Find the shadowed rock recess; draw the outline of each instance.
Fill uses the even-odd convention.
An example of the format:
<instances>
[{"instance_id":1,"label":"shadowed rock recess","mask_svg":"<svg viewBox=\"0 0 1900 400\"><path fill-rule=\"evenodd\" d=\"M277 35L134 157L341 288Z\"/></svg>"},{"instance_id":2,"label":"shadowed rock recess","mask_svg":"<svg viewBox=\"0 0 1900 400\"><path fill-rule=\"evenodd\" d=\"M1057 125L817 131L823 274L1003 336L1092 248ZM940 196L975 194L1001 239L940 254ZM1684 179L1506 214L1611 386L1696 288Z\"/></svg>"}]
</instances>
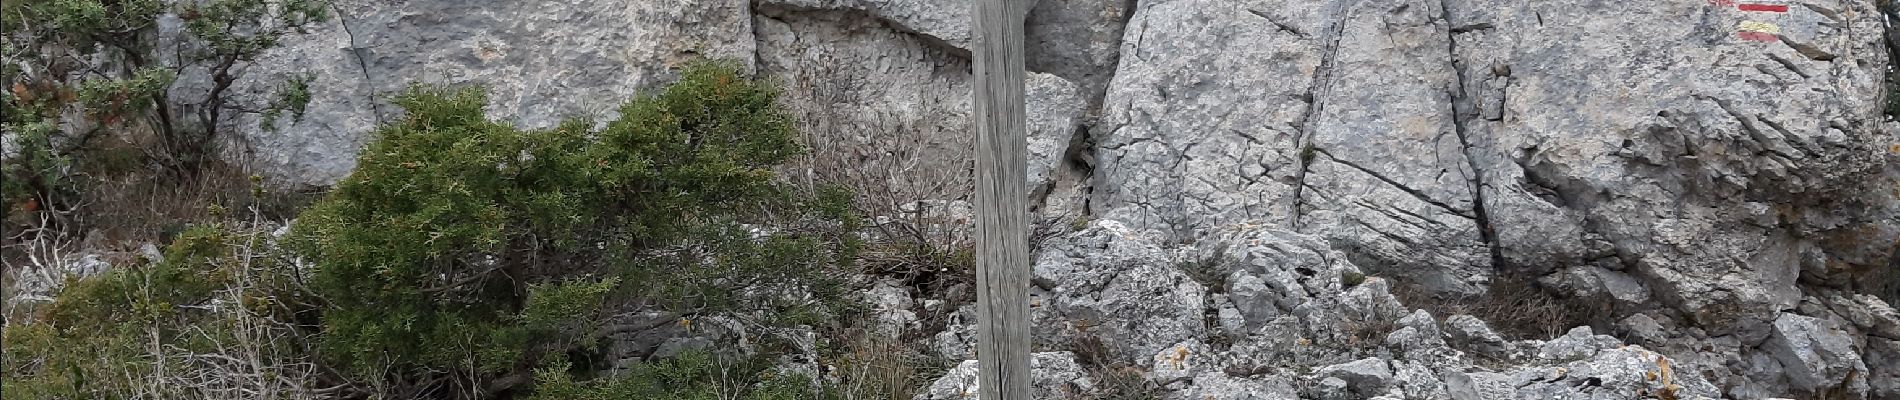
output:
<instances>
[{"instance_id":1,"label":"shadowed rock recess","mask_svg":"<svg viewBox=\"0 0 1900 400\"><path fill-rule=\"evenodd\" d=\"M1900 243L1900 125L1887 113L1893 10L1865 0L1799 0L1784 13L1747 12L1726 1L1279 0L1040 0L1028 16L1030 177L1048 235L1036 254L1037 381L1042 398L1090 397L1110 390L1093 363L1124 364L1169 399L1694 399L1699 398L1900 399ZM601 116L642 88L670 80L683 61L727 57L786 88L782 100L802 118L826 112L835 138L914 135L922 172L958 171L967 181L971 80L967 2L906 0L454 1L336 0L332 19L259 58L232 92L261 98L286 78L314 73L306 116L262 130L253 114L227 121L249 144L252 165L279 185L325 186L344 176L373 126L402 114L388 100L411 82L483 84L492 92L487 112L526 127L549 127L568 117ZM918 398L973 397L972 312L966 307L947 323L897 327L930 340L948 370ZM1772 21L1780 33L1770 41L1746 40L1736 32L1745 21ZM1564 312L1529 330L1501 315ZM1534 301L1550 307L1485 313L1486 302ZM923 312L907 298L881 312ZM966 199L966 181L937 200ZM902 298L910 289L879 287Z\"/></svg>"}]
</instances>

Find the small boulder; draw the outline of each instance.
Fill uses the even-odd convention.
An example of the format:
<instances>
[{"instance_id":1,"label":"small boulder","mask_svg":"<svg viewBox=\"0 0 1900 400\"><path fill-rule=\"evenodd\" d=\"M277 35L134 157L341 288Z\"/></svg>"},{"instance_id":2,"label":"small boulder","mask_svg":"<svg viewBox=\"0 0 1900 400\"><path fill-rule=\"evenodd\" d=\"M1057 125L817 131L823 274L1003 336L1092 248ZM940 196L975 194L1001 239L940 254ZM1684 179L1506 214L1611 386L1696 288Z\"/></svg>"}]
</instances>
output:
<instances>
[{"instance_id":1,"label":"small boulder","mask_svg":"<svg viewBox=\"0 0 1900 400\"><path fill-rule=\"evenodd\" d=\"M1537 358L1541 360L1563 362L1572 361L1591 357L1601 350L1613 348L1622 345L1621 341L1613 337L1594 334L1592 328L1585 326L1580 326L1572 329L1562 336L1545 342L1538 347Z\"/></svg>"},{"instance_id":2,"label":"small boulder","mask_svg":"<svg viewBox=\"0 0 1900 400\"><path fill-rule=\"evenodd\" d=\"M1868 391L1866 377L1867 368L1855 347L1853 338L1826 320L1783 312L1774 322L1771 334L1763 346L1775 359L1781 363L1790 382L1796 389L1811 392L1843 386L1851 393L1864 394Z\"/></svg>"},{"instance_id":3,"label":"small boulder","mask_svg":"<svg viewBox=\"0 0 1900 400\"><path fill-rule=\"evenodd\" d=\"M1660 345L1669 337L1659 322L1647 315L1638 313L1630 316L1618 322L1617 327L1629 341L1635 344L1650 346Z\"/></svg>"},{"instance_id":4,"label":"small boulder","mask_svg":"<svg viewBox=\"0 0 1900 400\"><path fill-rule=\"evenodd\" d=\"M873 307L875 328L879 334L894 337L898 336L909 330L915 328L919 322L919 318L912 309L915 303L906 288L899 282L892 280L885 280L874 284L872 288L864 293L865 301Z\"/></svg>"},{"instance_id":5,"label":"small boulder","mask_svg":"<svg viewBox=\"0 0 1900 400\"><path fill-rule=\"evenodd\" d=\"M1347 383L1353 393L1363 396L1370 396L1383 392L1393 379L1393 373L1388 363L1384 360L1377 358L1366 358L1350 362L1324 367L1318 370L1317 374L1328 379L1340 379Z\"/></svg>"},{"instance_id":6,"label":"small boulder","mask_svg":"<svg viewBox=\"0 0 1900 400\"><path fill-rule=\"evenodd\" d=\"M1446 389L1451 400L1482 400L1515 399L1516 397L1510 377L1502 374L1490 372L1449 372L1445 376Z\"/></svg>"},{"instance_id":7,"label":"small boulder","mask_svg":"<svg viewBox=\"0 0 1900 400\"><path fill-rule=\"evenodd\" d=\"M1457 347L1483 355L1502 358L1510 353L1511 344L1487 325L1484 321L1469 315L1456 315L1445 319L1444 324L1445 333L1451 344Z\"/></svg>"}]
</instances>

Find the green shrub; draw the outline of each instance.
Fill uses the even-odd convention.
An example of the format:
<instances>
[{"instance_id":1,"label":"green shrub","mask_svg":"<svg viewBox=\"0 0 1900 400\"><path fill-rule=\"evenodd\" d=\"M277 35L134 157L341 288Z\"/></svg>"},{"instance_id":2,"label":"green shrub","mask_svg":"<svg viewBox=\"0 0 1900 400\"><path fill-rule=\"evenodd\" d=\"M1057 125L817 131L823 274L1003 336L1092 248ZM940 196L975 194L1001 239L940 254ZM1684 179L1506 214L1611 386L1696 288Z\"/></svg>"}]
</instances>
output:
<instances>
[{"instance_id":1,"label":"green shrub","mask_svg":"<svg viewBox=\"0 0 1900 400\"><path fill-rule=\"evenodd\" d=\"M1365 282L1367 278L1365 274L1355 271L1343 271L1341 274L1341 282L1344 287L1350 287L1357 286Z\"/></svg>"},{"instance_id":2,"label":"green shrub","mask_svg":"<svg viewBox=\"0 0 1900 400\"><path fill-rule=\"evenodd\" d=\"M848 210L849 194L833 190L804 194L778 182L771 169L800 152L787 116L776 106L774 88L741 77L731 63L703 63L686 69L678 83L623 105L618 120L595 132L577 120L552 129L525 131L484 117L485 95L478 89L415 88L396 99L408 116L380 129L359 157L357 169L302 215L289 240L300 254L317 263L315 286L329 304L323 316L325 355L366 379L435 374L467 377L472 354L489 378L523 372L562 350L589 346L578 328L614 301L657 304L688 313L760 308L779 311L819 305L790 300L809 292L824 300L837 286L831 266L850 259L856 222ZM575 281L566 277L595 273L607 279Z\"/></svg>"},{"instance_id":3,"label":"green shrub","mask_svg":"<svg viewBox=\"0 0 1900 400\"><path fill-rule=\"evenodd\" d=\"M63 399L110 398L208 398L245 389L256 390L309 383L307 364L293 362L306 354L300 334L282 323L290 320L292 305L308 301L289 288L293 277L280 274L289 270L270 264L264 254L238 251L260 245L257 232L237 232L223 226L203 225L188 229L166 248L163 262L139 265L121 265L101 274L73 281L50 303L25 320L12 321L4 327L4 358L0 358L0 398ZM250 377L228 376L236 371L254 373ZM227 360L246 360L243 366L234 366Z\"/></svg>"},{"instance_id":4,"label":"green shrub","mask_svg":"<svg viewBox=\"0 0 1900 400\"><path fill-rule=\"evenodd\" d=\"M295 75L285 81L284 86L280 87L276 97L263 112L259 123L263 129L275 131L276 127L276 122L283 113L288 111L294 121L301 121L312 96L309 85L315 78L314 74Z\"/></svg>"},{"instance_id":5,"label":"green shrub","mask_svg":"<svg viewBox=\"0 0 1900 400\"><path fill-rule=\"evenodd\" d=\"M0 224L0 257L17 258L28 248L18 241L67 235L82 237L96 233L113 240L148 240L149 220L184 219L150 224L168 226L204 222L208 219L173 215L164 207L176 204L191 209L211 199L220 185L206 183L234 173L218 156L234 115L255 114L267 121L286 111L298 119L311 98L307 77L292 77L267 104L243 104L236 95L248 66L281 41L327 18L328 0L11 0L0 2L0 55L0 131L6 131L8 154L0 155L0 207L6 218ZM183 28L160 31L159 20L174 15ZM167 193L183 201L147 201L153 192ZM184 97L169 96L180 89L205 89ZM179 81L178 75L202 75L205 79Z\"/></svg>"},{"instance_id":6,"label":"green shrub","mask_svg":"<svg viewBox=\"0 0 1900 400\"><path fill-rule=\"evenodd\" d=\"M19 124L9 124L8 128L16 134L9 138L18 146L18 153L0 164L0 201L4 201L9 217L15 213L36 211L44 207L36 204L42 199L50 197L63 198L76 191L70 171L72 158L54 150L51 142L54 126L42 120Z\"/></svg>"},{"instance_id":7,"label":"green shrub","mask_svg":"<svg viewBox=\"0 0 1900 400\"><path fill-rule=\"evenodd\" d=\"M211 297L213 291L228 284L230 274L216 265L230 256L228 234L217 226L195 226L182 233L164 252L166 259L162 262L140 267L132 266L114 269L99 276L79 281L64 290L48 311L47 321L62 330L77 333L111 331L132 322L151 324L165 322L177 317L181 310L178 306L198 304Z\"/></svg>"},{"instance_id":8,"label":"green shrub","mask_svg":"<svg viewBox=\"0 0 1900 400\"><path fill-rule=\"evenodd\" d=\"M298 116L308 99L307 82L294 79L273 104L236 104L229 92L251 62L285 38L327 18L324 0L21 0L7 2L0 16L0 25L9 28L0 39L7 61L0 69L0 82L5 84L4 122L10 132L34 123L47 126L40 132L54 138L51 152L62 157L77 154L97 137L128 138L150 132L165 147L152 153L154 160L177 171L194 173L215 163L216 145L231 114L289 111ZM188 99L170 98L178 74L199 69L208 75L208 93ZM161 37L158 27L161 15L177 15L185 28L176 37ZM61 125L59 112L74 104L85 111L86 123ZM29 188L40 193L22 194L22 187L9 188L9 197L48 197L55 188L44 184ZM163 41L178 41L184 50L158 48ZM10 171L8 178L18 178L23 172ZM44 171L24 167L34 174Z\"/></svg>"},{"instance_id":9,"label":"green shrub","mask_svg":"<svg viewBox=\"0 0 1900 400\"><path fill-rule=\"evenodd\" d=\"M37 324L7 326L9 362L24 361L21 365L8 365L7 398L113 398L132 397L146 389L135 377L145 377L159 366L146 357L152 340L188 347L193 338L180 332L204 316L204 312L184 307L201 304L211 297L213 289L222 285L221 276L206 260L221 257L222 233L211 227L198 227L180 236L178 242L167 248L168 261L144 266L121 266L100 275L73 281L58 295Z\"/></svg>"}]
</instances>

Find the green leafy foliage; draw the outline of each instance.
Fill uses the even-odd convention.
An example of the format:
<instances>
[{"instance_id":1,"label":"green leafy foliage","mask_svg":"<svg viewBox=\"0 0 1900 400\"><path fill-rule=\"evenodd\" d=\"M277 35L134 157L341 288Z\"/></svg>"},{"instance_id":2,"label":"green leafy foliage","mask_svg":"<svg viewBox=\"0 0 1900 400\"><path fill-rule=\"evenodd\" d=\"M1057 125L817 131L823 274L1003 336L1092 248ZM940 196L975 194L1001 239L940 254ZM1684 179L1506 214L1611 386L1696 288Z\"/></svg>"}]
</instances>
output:
<instances>
[{"instance_id":1,"label":"green leafy foliage","mask_svg":"<svg viewBox=\"0 0 1900 400\"><path fill-rule=\"evenodd\" d=\"M732 63L706 63L686 69L680 81L658 93L633 100L621 108L619 119L595 132L578 120L547 130L524 131L484 117L485 96L477 89L416 88L396 100L408 116L382 129L359 157L357 170L302 215L290 239L299 252L318 263L315 286L331 304L324 316L325 354L372 381L386 373L423 375L427 371L467 371L471 355L493 376L538 365L547 355L589 344L571 321L596 316L607 302L626 301L665 305L687 313L762 308L779 311L824 305L786 295L804 291L825 299L837 286L833 266L850 259L855 243L847 233L857 228L845 191L805 193L778 183L771 169L801 151L771 86L741 78ZM607 278L577 281L567 277L596 273Z\"/></svg>"},{"instance_id":2,"label":"green leafy foliage","mask_svg":"<svg viewBox=\"0 0 1900 400\"><path fill-rule=\"evenodd\" d=\"M1341 282L1344 287L1352 287L1362 284L1366 281L1367 277L1365 274L1355 271L1343 271L1341 274Z\"/></svg>"},{"instance_id":3,"label":"green leafy foliage","mask_svg":"<svg viewBox=\"0 0 1900 400\"><path fill-rule=\"evenodd\" d=\"M50 22L50 26L62 40L77 47L88 47L98 43L110 46L122 46L142 31L153 26L157 17L166 7L165 2L158 0L125 0L115 1L93 0L54 0L45 2L38 9L26 10L33 12L44 22Z\"/></svg>"},{"instance_id":4,"label":"green leafy foliage","mask_svg":"<svg viewBox=\"0 0 1900 400\"><path fill-rule=\"evenodd\" d=\"M150 109L175 80L175 74L170 68L152 67L140 70L134 76L124 79L96 79L83 81L79 86L78 99L85 107L86 111L96 118L110 123Z\"/></svg>"},{"instance_id":5,"label":"green leafy foliage","mask_svg":"<svg viewBox=\"0 0 1900 400\"><path fill-rule=\"evenodd\" d=\"M143 398L204 398L213 381L169 380L194 378L184 373L207 363L234 356L255 357L255 361L279 364L266 369L275 372L282 362L279 356L302 352L295 340L254 340L266 328L256 324L251 316L287 314L285 304L308 301L288 288L291 277L278 274L287 271L268 264L241 261L255 255L236 252L238 248L257 244L256 233L238 233L218 225L199 225L182 232L165 250L163 262L120 265L102 274L71 281L63 291L30 322L14 321L4 327L6 357L0 360L0 397L42 399ZM220 377L197 374L199 378L235 382Z\"/></svg>"},{"instance_id":6,"label":"green leafy foliage","mask_svg":"<svg viewBox=\"0 0 1900 400\"><path fill-rule=\"evenodd\" d=\"M41 120L7 125L8 129L16 135L11 138L19 152L4 163L0 163L0 200L4 200L9 214L38 210L42 207L37 205L40 197L64 197L76 191L72 174L72 158L55 150L52 141L55 128L50 122Z\"/></svg>"},{"instance_id":7,"label":"green leafy foliage","mask_svg":"<svg viewBox=\"0 0 1900 400\"><path fill-rule=\"evenodd\" d=\"M290 113L292 119L300 122L311 99L309 84L315 79L315 74L295 75L287 80L284 86L279 89L278 96L263 113L260 119L260 124L263 128L272 130L276 129L276 121L286 111Z\"/></svg>"},{"instance_id":8,"label":"green leafy foliage","mask_svg":"<svg viewBox=\"0 0 1900 400\"><path fill-rule=\"evenodd\" d=\"M225 233L217 226L198 226L183 232L167 250L165 262L134 268L116 269L98 277L81 281L63 291L61 298L49 309L47 320L63 329L85 332L108 331L126 321L156 322L177 316L180 305L196 304L210 297L212 291L226 283L228 276L217 271L216 263L229 256Z\"/></svg>"},{"instance_id":9,"label":"green leafy foliage","mask_svg":"<svg viewBox=\"0 0 1900 400\"><path fill-rule=\"evenodd\" d=\"M193 172L215 163L219 131L231 114L290 111L299 118L309 98L307 80L294 80L284 91L282 104L236 104L227 91L240 79L246 66L284 38L328 17L324 0L222 0L188 1L141 0L21 0L6 3L0 21L9 31L0 40L6 51L0 78L7 85L7 103L7 125L42 124L53 154L63 157L83 154L98 135L126 139L151 133L165 148L150 153L158 164L179 172ZM169 95L182 71L202 70L208 73L209 92L205 97L176 102ZM33 197L79 203L56 195L60 189L43 183L29 188L14 187L12 197ZM176 37L161 37L157 21L166 14L178 15L186 28ZM88 123L61 124L60 112L72 106L83 111ZM163 40L182 44L177 51L158 52L156 46ZM174 116L185 110L196 119L188 122ZM12 177L47 171L12 171Z\"/></svg>"},{"instance_id":10,"label":"green leafy foliage","mask_svg":"<svg viewBox=\"0 0 1900 400\"><path fill-rule=\"evenodd\" d=\"M488 372L506 371L525 354L565 350L573 344L560 341L548 341L547 338L573 338L585 335L598 327L590 317L598 313L607 297L620 283L619 279L610 277L602 280L574 279L530 285L528 291L529 295L523 310L504 326L495 332L490 346L482 349L487 364L482 369Z\"/></svg>"},{"instance_id":11,"label":"green leafy foliage","mask_svg":"<svg viewBox=\"0 0 1900 400\"><path fill-rule=\"evenodd\" d=\"M202 2L184 2L183 8L179 13L186 23L185 28L207 44L214 56L233 56L243 59L254 57L263 51L275 46L282 36L291 32L301 32L303 27L311 23L324 21L327 17L324 2L311 0L289 0L275 1L253 0L211 0ZM242 24L252 29L232 29L234 23Z\"/></svg>"}]
</instances>

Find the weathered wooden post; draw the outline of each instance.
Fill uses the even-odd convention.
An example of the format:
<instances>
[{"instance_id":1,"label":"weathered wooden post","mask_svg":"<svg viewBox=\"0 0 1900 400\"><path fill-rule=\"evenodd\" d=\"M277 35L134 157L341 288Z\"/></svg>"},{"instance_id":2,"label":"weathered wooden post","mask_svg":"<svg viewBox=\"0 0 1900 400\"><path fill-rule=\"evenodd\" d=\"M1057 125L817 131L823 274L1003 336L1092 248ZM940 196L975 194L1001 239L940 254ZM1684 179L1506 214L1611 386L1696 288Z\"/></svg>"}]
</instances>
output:
<instances>
[{"instance_id":1,"label":"weathered wooden post","mask_svg":"<svg viewBox=\"0 0 1900 400\"><path fill-rule=\"evenodd\" d=\"M977 275L979 390L981 400L1029 400L1030 372L1027 287L1030 279L1027 223L1024 34L1024 21L1030 0L974 0L974 122L977 129L976 229Z\"/></svg>"}]
</instances>

